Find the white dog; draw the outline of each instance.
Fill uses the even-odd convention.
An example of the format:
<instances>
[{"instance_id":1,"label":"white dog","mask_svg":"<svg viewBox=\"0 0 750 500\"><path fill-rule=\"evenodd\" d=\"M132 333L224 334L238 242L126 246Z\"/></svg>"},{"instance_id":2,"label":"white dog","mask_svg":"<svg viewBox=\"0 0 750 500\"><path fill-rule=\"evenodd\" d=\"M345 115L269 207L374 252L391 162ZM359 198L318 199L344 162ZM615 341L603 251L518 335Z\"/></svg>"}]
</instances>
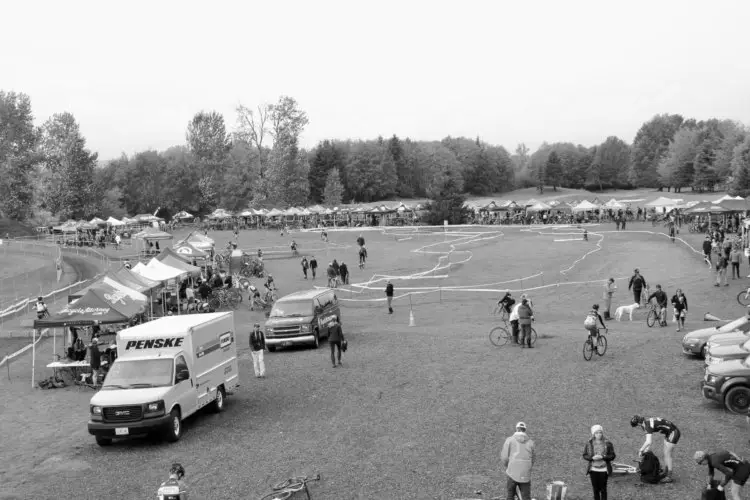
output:
<instances>
[{"instance_id":1,"label":"white dog","mask_svg":"<svg viewBox=\"0 0 750 500\"><path fill-rule=\"evenodd\" d=\"M632 303L634 304L624 306L620 306L616 309L615 318L617 321L621 321L622 316L626 313L630 314L629 315L629 320L632 321L633 319L633 312L641 306L637 303Z\"/></svg>"}]
</instances>

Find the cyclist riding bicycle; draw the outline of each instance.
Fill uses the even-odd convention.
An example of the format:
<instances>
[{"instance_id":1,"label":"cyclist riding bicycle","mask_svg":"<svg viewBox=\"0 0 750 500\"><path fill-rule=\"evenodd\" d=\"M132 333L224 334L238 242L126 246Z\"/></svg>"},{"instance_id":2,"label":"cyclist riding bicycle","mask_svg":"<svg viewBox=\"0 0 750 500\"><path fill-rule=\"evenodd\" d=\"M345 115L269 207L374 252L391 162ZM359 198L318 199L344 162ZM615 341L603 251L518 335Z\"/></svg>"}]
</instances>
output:
<instances>
[{"instance_id":1,"label":"cyclist riding bicycle","mask_svg":"<svg viewBox=\"0 0 750 500\"><path fill-rule=\"evenodd\" d=\"M650 303L652 299L656 299L657 312L660 322L660 326L666 326L666 316L668 300L667 295L662 289L660 285L657 283L655 292L648 296L647 302Z\"/></svg>"},{"instance_id":2,"label":"cyclist riding bicycle","mask_svg":"<svg viewBox=\"0 0 750 500\"><path fill-rule=\"evenodd\" d=\"M290 245L292 253L296 255L297 251L297 245L295 240L292 240L292 241Z\"/></svg>"},{"instance_id":3,"label":"cyclist riding bicycle","mask_svg":"<svg viewBox=\"0 0 750 500\"><path fill-rule=\"evenodd\" d=\"M664 472L665 476L660 482L669 483L673 482L672 475L673 471L672 456L672 451L674 447L678 442L681 434L678 428L670 421L659 417L645 418L635 414L630 421L631 427L639 427L644 430L646 434L646 438L644 443L639 450L639 456L649 450L652 444L652 437L654 433L660 433L664 435L664 450L665 468Z\"/></svg>"},{"instance_id":4,"label":"cyclist riding bicycle","mask_svg":"<svg viewBox=\"0 0 750 500\"><path fill-rule=\"evenodd\" d=\"M185 471L182 465L178 463L174 463L171 467L168 480L162 483L157 492L158 500L188 500L188 495L185 485L181 481L184 477Z\"/></svg>"},{"instance_id":5,"label":"cyclist riding bicycle","mask_svg":"<svg viewBox=\"0 0 750 500\"><path fill-rule=\"evenodd\" d=\"M258 259L262 261L263 255L263 253L261 249L259 248L257 252L258 258Z\"/></svg>"},{"instance_id":6,"label":"cyclist riding bicycle","mask_svg":"<svg viewBox=\"0 0 750 500\"><path fill-rule=\"evenodd\" d=\"M249 293L250 310L253 310L256 303L260 304L262 308L266 306L266 302L261 298L261 294L258 288L254 284L250 283L248 287Z\"/></svg>"},{"instance_id":7,"label":"cyclist riding bicycle","mask_svg":"<svg viewBox=\"0 0 750 500\"><path fill-rule=\"evenodd\" d=\"M602 328L606 329L606 326L604 322L602 317L599 312L599 304L594 304L591 311L589 311L586 318L584 322L584 326L589 333L589 338L593 344L595 336L597 338L599 334L599 330L597 326L597 320L601 324Z\"/></svg>"},{"instance_id":8,"label":"cyclist riding bicycle","mask_svg":"<svg viewBox=\"0 0 750 500\"><path fill-rule=\"evenodd\" d=\"M275 283L272 274L268 274L264 286L267 290L269 292L276 289Z\"/></svg>"},{"instance_id":9,"label":"cyclist riding bicycle","mask_svg":"<svg viewBox=\"0 0 750 500\"><path fill-rule=\"evenodd\" d=\"M42 319L44 316L48 314L48 309L46 304L45 304L42 296L39 296L36 303L36 311L38 319Z\"/></svg>"}]
</instances>

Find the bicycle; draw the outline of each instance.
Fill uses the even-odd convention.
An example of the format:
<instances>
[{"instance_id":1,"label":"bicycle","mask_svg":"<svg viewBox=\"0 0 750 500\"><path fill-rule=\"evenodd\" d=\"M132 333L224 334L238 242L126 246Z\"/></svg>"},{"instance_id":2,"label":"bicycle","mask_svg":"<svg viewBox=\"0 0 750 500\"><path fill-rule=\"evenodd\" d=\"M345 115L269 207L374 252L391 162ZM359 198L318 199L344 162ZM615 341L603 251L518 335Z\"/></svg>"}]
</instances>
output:
<instances>
[{"instance_id":1,"label":"bicycle","mask_svg":"<svg viewBox=\"0 0 750 500\"><path fill-rule=\"evenodd\" d=\"M596 352L598 356L603 356L605 354L607 347L607 341L606 336L600 333L596 334L597 340L595 346L592 339L595 335L589 332L589 335L584 343L583 350L583 356L586 361L590 361L593 356L593 353ZM608 334L608 329L604 329Z\"/></svg>"},{"instance_id":2,"label":"bicycle","mask_svg":"<svg viewBox=\"0 0 750 500\"><path fill-rule=\"evenodd\" d=\"M236 309L239 305L241 296L239 291L233 288L229 289L218 288L213 290L208 302L211 310L218 310L223 306L227 306L232 309Z\"/></svg>"},{"instance_id":3,"label":"bicycle","mask_svg":"<svg viewBox=\"0 0 750 500\"><path fill-rule=\"evenodd\" d=\"M742 291L738 293L737 298L738 303L743 306L746 307L750 306L750 286L746 291Z\"/></svg>"},{"instance_id":4,"label":"bicycle","mask_svg":"<svg viewBox=\"0 0 750 500\"><path fill-rule=\"evenodd\" d=\"M659 321L660 324L664 324L667 323L660 318L662 312L666 312L666 307L660 309L657 304L651 303L649 306L649 311L647 315L646 322L648 327L652 327Z\"/></svg>"},{"instance_id":5,"label":"bicycle","mask_svg":"<svg viewBox=\"0 0 750 500\"><path fill-rule=\"evenodd\" d=\"M638 460L634 460L638 465L637 467L630 465L621 463L611 462L612 472L613 475L623 476L627 475L636 474L640 472L640 463Z\"/></svg>"},{"instance_id":6,"label":"bicycle","mask_svg":"<svg viewBox=\"0 0 750 500\"><path fill-rule=\"evenodd\" d=\"M300 491L304 490L306 495L307 500L312 500L308 486L309 482L320 480L320 474L316 474L315 477L309 478L306 476L299 476L291 478L272 486L273 492L267 494L259 500L285 500L289 498L294 494Z\"/></svg>"},{"instance_id":7,"label":"bicycle","mask_svg":"<svg viewBox=\"0 0 750 500\"><path fill-rule=\"evenodd\" d=\"M490 330L489 334L489 338L492 344L498 347L504 346L506 344L510 342L512 336L507 327L497 326ZM532 326L531 331L531 345L533 346L536 342L537 338L537 334L536 330Z\"/></svg>"}]
</instances>

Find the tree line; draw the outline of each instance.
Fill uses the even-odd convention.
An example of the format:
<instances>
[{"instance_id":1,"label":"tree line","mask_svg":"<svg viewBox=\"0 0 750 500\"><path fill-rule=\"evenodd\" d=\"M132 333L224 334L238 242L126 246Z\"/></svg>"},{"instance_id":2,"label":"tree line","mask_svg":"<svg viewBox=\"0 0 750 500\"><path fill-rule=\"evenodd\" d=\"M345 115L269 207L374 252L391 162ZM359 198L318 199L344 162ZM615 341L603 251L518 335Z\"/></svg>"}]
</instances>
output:
<instances>
[{"instance_id":1,"label":"tree line","mask_svg":"<svg viewBox=\"0 0 750 500\"><path fill-rule=\"evenodd\" d=\"M668 114L654 116L640 127L632 144L613 136L593 148L569 143L542 144L534 153L520 143L513 153L477 138L447 137L439 141L418 141L395 136L364 141L326 139L308 151L300 146L299 139L310 119L293 97L281 96L276 103L253 107L237 106L234 126L229 129L223 115L213 111L198 111L186 126L184 142L162 151L145 150L100 164L97 154L89 150L72 113L54 114L38 128L34 125L30 99L26 94L0 91L0 211L7 217L22 221L44 211L59 219L149 213L160 207L173 213L184 209L201 216L218 207L236 211L251 206L260 207L369 202L398 197L460 200L463 195L488 195L522 187L543 186L593 189L649 187L679 191L687 187L701 191L724 187L741 194L750 194L750 135L744 125L728 120L698 121Z\"/></svg>"}]
</instances>

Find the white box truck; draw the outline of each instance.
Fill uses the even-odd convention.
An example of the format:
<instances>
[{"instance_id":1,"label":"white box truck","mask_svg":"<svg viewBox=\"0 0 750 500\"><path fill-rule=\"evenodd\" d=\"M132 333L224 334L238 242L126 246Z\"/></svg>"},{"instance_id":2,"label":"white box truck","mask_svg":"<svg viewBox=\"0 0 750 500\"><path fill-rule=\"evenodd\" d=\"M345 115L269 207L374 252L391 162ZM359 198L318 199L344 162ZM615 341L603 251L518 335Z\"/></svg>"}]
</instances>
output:
<instances>
[{"instance_id":1,"label":"white box truck","mask_svg":"<svg viewBox=\"0 0 750 500\"><path fill-rule=\"evenodd\" d=\"M108 372L101 389L91 399L88 429L100 446L110 445L113 439L140 436L160 432L171 442L181 438L183 420L211 403L217 413L224 409L226 395L232 393L239 386L237 348L233 312L222 313L196 314L166 317L120 331L117 335L117 358Z\"/></svg>"}]
</instances>

